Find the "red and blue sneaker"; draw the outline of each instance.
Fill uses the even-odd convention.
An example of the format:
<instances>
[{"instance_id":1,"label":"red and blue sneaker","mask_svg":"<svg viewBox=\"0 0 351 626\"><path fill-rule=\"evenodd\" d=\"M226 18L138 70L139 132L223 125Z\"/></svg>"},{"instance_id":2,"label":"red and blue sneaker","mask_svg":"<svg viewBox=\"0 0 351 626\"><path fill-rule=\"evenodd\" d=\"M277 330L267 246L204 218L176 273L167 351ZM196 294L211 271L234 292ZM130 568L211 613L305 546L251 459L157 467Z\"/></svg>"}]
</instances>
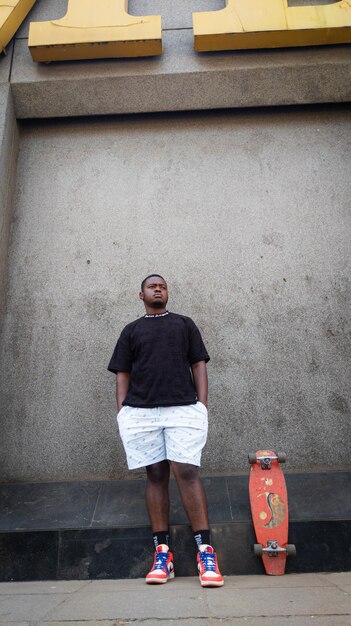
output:
<instances>
[{"instance_id":1,"label":"red and blue sneaker","mask_svg":"<svg viewBox=\"0 0 351 626\"><path fill-rule=\"evenodd\" d=\"M152 567L150 571L147 575L145 581L149 584L161 584L165 583L170 579L174 578L174 574L173 555L170 551L168 545L162 544L157 546L154 557L154 562Z\"/></svg>"},{"instance_id":2,"label":"red and blue sneaker","mask_svg":"<svg viewBox=\"0 0 351 626\"><path fill-rule=\"evenodd\" d=\"M200 546L197 558L198 569L201 586L206 587L216 587L223 586L224 583L223 578L218 568L217 559L216 554L211 545L204 544Z\"/></svg>"}]
</instances>

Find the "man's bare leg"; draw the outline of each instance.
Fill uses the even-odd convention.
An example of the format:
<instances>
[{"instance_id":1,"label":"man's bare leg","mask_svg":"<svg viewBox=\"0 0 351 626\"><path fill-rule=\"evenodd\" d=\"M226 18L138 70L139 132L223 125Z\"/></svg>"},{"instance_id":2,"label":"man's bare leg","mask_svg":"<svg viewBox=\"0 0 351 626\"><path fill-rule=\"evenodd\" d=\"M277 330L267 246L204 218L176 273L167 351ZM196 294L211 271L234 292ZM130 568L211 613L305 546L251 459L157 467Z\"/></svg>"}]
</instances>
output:
<instances>
[{"instance_id":1,"label":"man's bare leg","mask_svg":"<svg viewBox=\"0 0 351 626\"><path fill-rule=\"evenodd\" d=\"M169 518L169 488L170 466L168 461L166 460L153 464L146 467L147 476L146 497L146 501L147 509L153 533L159 531L164 531L168 532Z\"/></svg>"},{"instance_id":2,"label":"man's bare leg","mask_svg":"<svg viewBox=\"0 0 351 626\"><path fill-rule=\"evenodd\" d=\"M174 577L173 555L169 549L169 537L168 533L169 517L169 487L170 467L169 462L165 460L159 463L153 464L146 467L147 475L146 502L156 550L153 565L146 577L146 583L157 584L166 583L169 579Z\"/></svg>"},{"instance_id":3,"label":"man's bare leg","mask_svg":"<svg viewBox=\"0 0 351 626\"><path fill-rule=\"evenodd\" d=\"M223 586L223 578L218 568L216 553L211 545L209 527L207 501L205 492L199 474L197 466L189 464L184 464L172 461L171 464L179 489L184 508L186 512L194 534L194 538L198 547L197 563L200 581L201 585L205 587L218 587Z\"/></svg>"},{"instance_id":4,"label":"man's bare leg","mask_svg":"<svg viewBox=\"0 0 351 626\"><path fill-rule=\"evenodd\" d=\"M207 500L204 488L201 481L197 467L195 465L179 463L172 460L171 464L174 475L176 479L184 508L194 532L200 529L204 530L209 528Z\"/></svg>"}]
</instances>

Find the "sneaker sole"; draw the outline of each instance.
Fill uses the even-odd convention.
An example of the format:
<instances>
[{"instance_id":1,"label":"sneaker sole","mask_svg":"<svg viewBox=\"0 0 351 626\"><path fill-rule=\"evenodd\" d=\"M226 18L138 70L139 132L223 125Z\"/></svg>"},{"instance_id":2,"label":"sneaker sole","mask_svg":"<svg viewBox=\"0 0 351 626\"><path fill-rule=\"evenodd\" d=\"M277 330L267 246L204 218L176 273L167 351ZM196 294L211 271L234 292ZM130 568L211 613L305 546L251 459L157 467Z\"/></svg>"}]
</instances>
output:
<instances>
[{"instance_id":1,"label":"sneaker sole","mask_svg":"<svg viewBox=\"0 0 351 626\"><path fill-rule=\"evenodd\" d=\"M224 585L224 581L202 581L201 578L199 579L202 587L220 587Z\"/></svg>"},{"instance_id":2,"label":"sneaker sole","mask_svg":"<svg viewBox=\"0 0 351 626\"><path fill-rule=\"evenodd\" d=\"M170 573L168 577L163 579L157 578L146 578L145 581L148 584L164 584L168 582L169 580L174 579L175 576L173 572L171 573Z\"/></svg>"}]
</instances>

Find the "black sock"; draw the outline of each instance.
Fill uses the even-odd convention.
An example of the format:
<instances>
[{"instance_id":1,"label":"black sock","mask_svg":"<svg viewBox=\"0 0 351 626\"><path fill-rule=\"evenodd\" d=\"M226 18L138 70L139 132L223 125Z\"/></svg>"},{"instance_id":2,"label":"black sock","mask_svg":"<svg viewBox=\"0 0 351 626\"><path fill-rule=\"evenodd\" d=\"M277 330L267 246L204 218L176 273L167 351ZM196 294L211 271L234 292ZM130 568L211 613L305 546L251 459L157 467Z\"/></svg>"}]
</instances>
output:
<instances>
[{"instance_id":1,"label":"black sock","mask_svg":"<svg viewBox=\"0 0 351 626\"><path fill-rule=\"evenodd\" d=\"M153 539L155 547L155 548L160 545L163 544L169 546L169 531L156 531L154 532L153 533Z\"/></svg>"},{"instance_id":2,"label":"black sock","mask_svg":"<svg viewBox=\"0 0 351 626\"><path fill-rule=\"evenodd\" d=\"M203 530L199 530L195 532L194 533L194 539L199 550L200 546L201 545L206 544L211 545L210 529L205 529Z\"/></svg>"}]
</instances>

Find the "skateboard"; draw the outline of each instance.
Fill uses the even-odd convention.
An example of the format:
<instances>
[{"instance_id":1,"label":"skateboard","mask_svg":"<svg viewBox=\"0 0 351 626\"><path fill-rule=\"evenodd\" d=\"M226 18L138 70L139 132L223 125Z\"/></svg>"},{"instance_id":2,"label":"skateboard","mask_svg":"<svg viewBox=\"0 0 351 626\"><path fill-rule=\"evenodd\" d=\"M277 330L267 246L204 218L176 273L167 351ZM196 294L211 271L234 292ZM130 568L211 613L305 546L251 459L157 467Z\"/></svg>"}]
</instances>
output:
<instances>
[{"instance_id":1,"label":"skateboard","mask_svg":"<svg viewBox=\"0 0 351 626\"><path fill-rule=\"evenodd\" d=\"M257 542L254 546L254 554L261 557L266 573L270 575L284 575L287 556L295 556L296 552L295 545L287 543L288 539L288 502L286 484L280 464L286 461L285 455L275 453L269 450L260 450L253 454L249 454L250 471L249 492L252 518Z\"/></svg>"}]
</instances>

